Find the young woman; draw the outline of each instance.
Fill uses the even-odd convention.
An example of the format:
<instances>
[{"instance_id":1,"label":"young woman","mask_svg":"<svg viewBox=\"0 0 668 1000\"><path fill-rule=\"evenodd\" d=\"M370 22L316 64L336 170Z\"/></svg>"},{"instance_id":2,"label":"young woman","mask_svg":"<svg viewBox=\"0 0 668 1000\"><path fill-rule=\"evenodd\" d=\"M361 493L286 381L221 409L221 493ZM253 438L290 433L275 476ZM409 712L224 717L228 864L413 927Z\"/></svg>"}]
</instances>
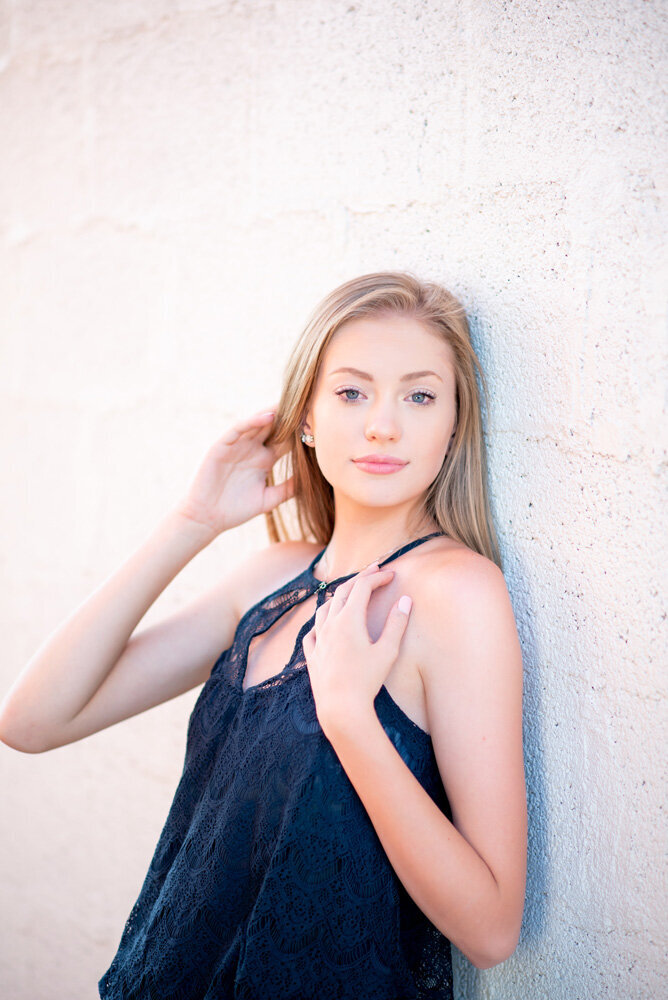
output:
<instances>
[{"instance_id":1,"label":"young woman","mask_svg":"<svg viewBox=\"0 0 668 1000\"><path fill-rule=\"evenodd\" d=\"M116 956L98 986L103 999L394 1000L452 997L450 941L482 969L510 956L519 937L525 888L526 816L521 717L522 657L489 510L475 358L463 308L446 290L399 272L364 275L337 288L314 312L288 365L280 405L234 426L210 449L187 494L140 549L73 614L33 657L4 701L0 733L6 744L37 753L80 739L204 683L189 722L183 774L138 899L126 923ZM272 541L180 614L135 634L135 628L156 598L190 559L221 533L264 512ZM292 496L301 540L288 540L277 507ZM287 465L282 483L273 483L275 463Z\"/></svg>"}]
</instances>

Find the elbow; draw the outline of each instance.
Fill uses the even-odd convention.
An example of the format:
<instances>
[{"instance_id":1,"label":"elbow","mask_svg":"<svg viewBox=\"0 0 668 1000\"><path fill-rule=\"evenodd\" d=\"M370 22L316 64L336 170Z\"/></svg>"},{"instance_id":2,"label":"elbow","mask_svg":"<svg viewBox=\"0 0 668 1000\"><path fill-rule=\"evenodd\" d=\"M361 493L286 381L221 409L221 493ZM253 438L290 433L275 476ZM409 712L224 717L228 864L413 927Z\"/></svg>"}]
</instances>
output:
<instances>
[{"instance_id":1,"label":"elbow","mask_svg":"<svg viewBox=\"0 0 668 1000\"><path fill-rule=\"evenodd\" d=\"M31 754L37 754L45 752L50 748L45 747L24 739L16 738L15 736L7 734L4 730L0 730L0 741L10 748L22 753Z\"/></svg>"},{"instance_id":2,"label":"elbow","mask_svg":"<svg viewBox=\"0 0 668 1000\"><path fill-rule=\"evenodd\" d=\"M506 961L516 950L519 940L519 928L511 933L503 933L495 936L491 936L474 949L465 951L464 954L475 967L482 970L492 968Z\"/></svg>"},{"instance_id":3,"label":"elbow","mask_svg":"<svg viewBox=\"0 0 668 1000\"><path fill-rule=\"evenodd\" d=\"M502 964L513 955L519 945L524 912L525 880L523 876L519 885L506 886L505 894L498 893L495 898L482 904L476 919L468 926L466 937L461 942L453 941L464 955L477 969L486 970Z\"/></svg>"},{"instance_id":4,"label":"elbow","mask_svg":"<svg viewBox=\"0 0 668 1000\"><path fill-rule=\"evenodd\" d=\"M10 710L5 704L0 711L0 741L10 748L23 753L36 754L45 752L52 748L39 738L39 734L24 726L19 726L16 721L12 722Z\"/></svg>"},{"instance_id":5,"label":"elbow","mask_svg":"<svg viewBox=\"0 0 668 1000\"><path fill-rule=\"evenodd\" d=\"M43 744L34 739L31 739L25 735L19 735L7 730L0 725L0 741L10 748L22 753L31 754L37 754L47 752L51 747Z\"/></svg>"}]
</instances>

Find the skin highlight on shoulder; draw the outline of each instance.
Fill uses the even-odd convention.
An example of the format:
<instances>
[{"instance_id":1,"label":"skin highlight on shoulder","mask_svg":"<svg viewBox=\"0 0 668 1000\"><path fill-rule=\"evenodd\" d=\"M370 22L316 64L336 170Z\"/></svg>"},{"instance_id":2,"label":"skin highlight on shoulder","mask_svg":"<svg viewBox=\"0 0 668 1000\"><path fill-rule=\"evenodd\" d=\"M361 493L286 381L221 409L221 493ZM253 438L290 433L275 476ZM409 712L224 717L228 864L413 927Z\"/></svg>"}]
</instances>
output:
<instances>
[{"instance_id":1,"label":"skin highlight on shoulder","mask_svg":"<svg viewBox=\"0 0 668 1000\"><path fill-rule=\"evenodd\" d=\"M429 581L418 581L415 604L423 640L420 672L425 685L446 677L452 682L459 677L464 662L473 670L477 650L490 646L509 651L519 646L510 597L502 571L492 560L463 546L435 560ZM491 660L485 669L492 669ZM516 657L517 662L521 665L521 657Z\"/></svg>"},{"instance_id":2,"label":"skin highlight on shoulder","mask_svg":"<svg viewBox=\"0 0 668 1000\"><path fill-rule=\"evenodd\" d=\"M459 604L464 594L468 598L473 598L478 591L481 597L485 591L501 587L505 588L505 580L502 572L492 560L481 554L474 551L464 544L448 538L444 540L447 544L443 544L426 551L422 555L424 561L421 567L416 559L414 582L417 589L416 596L423 597L434 610L442 613L444 598L450 598Z\"/></svg>"},{"instance_id":3,"label":"skin highlight on shoulder","mask_svg":"<svg viewBox=\"0 0 668 1000\"><path fill-rule=\"evenodd\" d=\"M465 624L491 604L497 606L509 601L503 574L495 563L462 543L445 537L424 550L416 549L397 575L401 592L409 594L413 600L413 608L405 640L424 683L426 672L435 668L440 672L444 669L443 652L450 646Z\"/></svg>"}]
</instances>

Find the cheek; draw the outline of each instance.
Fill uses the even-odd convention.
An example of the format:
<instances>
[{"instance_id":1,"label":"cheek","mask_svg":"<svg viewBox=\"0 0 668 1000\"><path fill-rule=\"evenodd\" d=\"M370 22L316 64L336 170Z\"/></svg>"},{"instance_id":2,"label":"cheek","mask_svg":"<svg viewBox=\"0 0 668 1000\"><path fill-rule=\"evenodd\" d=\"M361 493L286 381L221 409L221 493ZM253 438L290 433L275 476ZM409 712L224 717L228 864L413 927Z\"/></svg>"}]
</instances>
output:
<instances>
[{"instance_id":1,"label":"cheek","mask_svg":"<svg viewBox=\"0 0 668 1000\"><path fill-rule=\"evenodd\" d=\"M336 395L319 401L313 410L314 425L316 437L320 439L324 447L335 449L343 443L351 434L355 430L356 422L351 412L353 406L347 407Z\"/></svg>"},{"instance_id":2,"label":"cheek","mask_svg":"<svg viewBox=\"0 0 668 1000\"><path fill-rule=\"evenodd\" d=\"M320 394L315 397L312 403L312 414L314 425L322 431L335 416L335 409L333 405L334 400L328 395Z\"/></svg>"},{"instance_id":3,"label":"cheek","mask_svg":"<svg viewBox=\"0 0 668 1000\"><path fill-rule=\"evenodd\" d=\"M442 432L442 427L440 426L429 435L429 441L427 446L423 452L425 466L436 474L440 469L443 464L446 454L449 440L449 436L444 436Z\"/></svg>"},{"instance_id":4,"label":"cheek","mask_svg":"<svg viewBox=\"0 0 668 1000\"><path fill-rule=\"evenodd\" d=\"M312 411L316 456L322 472L328 479L328 473L333 473L349 455L348 434L347 422L341 418L341 404L339 400L324 399L317 402Z\"/></svg>"}]
</instances>

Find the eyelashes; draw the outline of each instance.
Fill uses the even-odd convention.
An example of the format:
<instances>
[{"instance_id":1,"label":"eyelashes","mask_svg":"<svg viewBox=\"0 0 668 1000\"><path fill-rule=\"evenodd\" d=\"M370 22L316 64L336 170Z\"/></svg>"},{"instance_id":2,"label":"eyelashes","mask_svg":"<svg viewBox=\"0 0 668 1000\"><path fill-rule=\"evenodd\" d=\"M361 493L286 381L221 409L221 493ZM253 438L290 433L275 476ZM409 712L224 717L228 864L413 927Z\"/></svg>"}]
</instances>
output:
<instances>
[{"instance_id":1,"label":"eyelashes","mask_svg":"<svg viewBox=\"0 0 668 1000\"><path fill-rule=\"evenodd\" d=\"M409 395L413 396L418 395L425 397L426 401L417 405L427 405L436 398L434 393L426 390L416 390Z\"/></svg>"},{"instance_id":2,"label":"eyelashes","mask_svg":"<svg viewBox=\"0 0 668 1000\"><path fill-rule=\"evenodd\" d=\"M356 403L361 396L361 391L353 387L343 387L337 390L335 394L341 398L347 403ZM424 389L418 389L409 393L409 398L419 396L424 397L424 401L414 404L418 406L428 406L436 398L435 394L430 390ZM358 394L352 399L350 393Z\"/></svg>"}]
</instances>

